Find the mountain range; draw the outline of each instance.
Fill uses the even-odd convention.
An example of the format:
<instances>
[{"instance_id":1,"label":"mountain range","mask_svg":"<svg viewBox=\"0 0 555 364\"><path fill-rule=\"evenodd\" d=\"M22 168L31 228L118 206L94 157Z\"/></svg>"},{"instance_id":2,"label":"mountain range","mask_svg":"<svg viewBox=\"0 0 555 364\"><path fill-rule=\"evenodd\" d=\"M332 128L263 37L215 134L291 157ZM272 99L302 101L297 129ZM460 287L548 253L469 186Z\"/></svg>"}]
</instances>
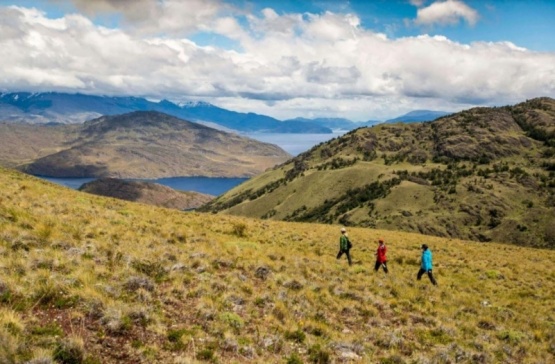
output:
<instances>
[{"instance_id":1,"label":"mountain range","mask_svg":"<svg viewBox=\"0 0 555 364\"><path fill-rule=\"evenodd\" d=\"M310 119L301 117L287 120L285 122L297 122L316 123L333 130L351 130L362 127L366 127L376 125L382 123L389 123L406 122L404 123L417 122L432 121L440 117L450 114L449 112L428 110L415 110L397 117L383 121L375 120L370 120L362 122L356 122L343 118L318 118Z\"/></svg>"},{"instance_id":2,"label":"mountain range","mask_svg":"<svg viewBox=\"0 0 555 364\"><path fill-rule=\"evenodd\" d=\"M555 247L555 121L555 99L537 98L512 106L493 108L474 108L440 118L432 122L384 124L354 130L340 137L318 145L288 162L247 181L204 206L201 210L268 219L307 222L317 222L396 230L486 242L494 240L539 247Z\"/></svg>"},{"instance_id":3,"label":"mountain range","mask_svg":"<svg viewBox=\"0 0 555 364\"><path fill-rule=\"evenodd\" d=\"M432 121L436 119L451 114L448 112L443 111L421 110L415 110L395 118L384 121L387 123L389 123L406 122L404 123L417 122Z\"/></svg>"},{"instance_id":4,"label":"mountain range","mask_svg":"<svg viewBox=\"0 0 555 364\"><path fill-rule=\"evenodd\" d=\"M135 111L156 111L194 122L203 122L217 125L221 127L242 132L300 133L333 133L330 129L313 122L300 123L290 122L284 122L271 117L254 113L243 113L227 110L205 102L190 102L179 105L167 100L155 102L143 98L131 97L118 97L98 96L79 94L70 94L50 92L46 93L22 93L9 93L0 95L0 121L38 123L81 123L105 115L114 115L127 113Z\"/></svg>"},{"instance_id":5,"label":"mountain range","mask_svg":"<svg viewBox=\"0 0 555 364\"><path fill-rule=\"evenodd\" d=\"M381 123L377 120L370 120L363 122L356 122L343 118L297 118L281 121L271 117L254 113L243 113L227 110L205 102L197 102L193 101L179 104L166 100L156 102L136 97L117 97L59 93L54 92L38 93L17 92L0 94L0 121L13 122L40 123L81 123L105 115L114 115L127 113L135 111L157 111L183 119L201 123L225 130L245 132L290 133L332 133L332 130L349 130ZM447 114L440 111L418 110L384 122L404 121L402 122L428 121Z\"/></svg>"},{"instance_id":6,"label":"mountain range","mask_svg":"<svg viewBox=\"0 0 555 364\"><path fill-rule=\"evenodd\" d=\"M30 174L51 177L106 177L129 178L155 178L180 176L235 177L251 177L289 159L290 155L277 146L183 120L156 111L137 111L121 115L105 116L79 124L62 124L50 125L38 124L0 123L0 163L6 166L15 167Z\"/></svg>"}]
</instances>

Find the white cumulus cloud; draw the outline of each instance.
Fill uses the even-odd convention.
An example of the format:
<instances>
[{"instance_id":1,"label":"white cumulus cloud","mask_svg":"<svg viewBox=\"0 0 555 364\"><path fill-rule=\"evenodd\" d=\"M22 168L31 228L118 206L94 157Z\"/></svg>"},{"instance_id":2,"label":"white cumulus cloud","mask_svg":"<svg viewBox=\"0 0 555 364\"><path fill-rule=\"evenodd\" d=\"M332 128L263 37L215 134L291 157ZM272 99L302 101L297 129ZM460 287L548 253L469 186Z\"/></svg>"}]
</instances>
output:
<instances>
[{"instance_id":1,"label":"white cumulus cloud","mask_svg":"<svg viewBox=\"0 0 555 364\"><path fill-rule=\"evenodd\" d=\"M224 49L213 46L202 46L181 35L153 35L97 25L86 15L72 14L53 20L37 10L20 7L0 7L0 91L49 91L76 92L105 95L130 95L177 101L202 100L238 111L263 113L282 119L300 116L328 116L347 117L355 120L384 119L415 109L457 110L481 104L508 104L539 96L555 96L555 52L532 52L508 42L462 44L441 36L422 36L393 39L363 28L358 17L353 14L279 14L268 8L257 16L251 15L241 21L230 15L218 16L203 24L203 30L233 39L239 46L234 49Z\"/></svg>"},{"instance_id":2,"label":"white cumulus cloud","mask_svg":"<svg viewBox=\"0 0 555 364\"><path fill-rule=\"evenodd\" d=\"M153 34L166 33L180 34L193 32L207 26L228 6L219 0L98 0L50 0L56 2L64 2L69 1L80 11L89 16L99 16L109 14L121 14L127 27L137 32Z\"/></svg>"},{"instance_id":3,"label":"white cumulus cloud","mask_svg":"<svg viewBox=\"0 0 555 364\"><path fill-rule=\"evenodd\" d=\"M420 25L435 25L433 24L448 25L457 24L462 20L466 21L468 24L473 25L478 21L479 16L478 12L467 5L463 2L458 0L448 0L444 1L437 1L426 7L418 9L415 24Z\"/></svg>"}]
</instances>

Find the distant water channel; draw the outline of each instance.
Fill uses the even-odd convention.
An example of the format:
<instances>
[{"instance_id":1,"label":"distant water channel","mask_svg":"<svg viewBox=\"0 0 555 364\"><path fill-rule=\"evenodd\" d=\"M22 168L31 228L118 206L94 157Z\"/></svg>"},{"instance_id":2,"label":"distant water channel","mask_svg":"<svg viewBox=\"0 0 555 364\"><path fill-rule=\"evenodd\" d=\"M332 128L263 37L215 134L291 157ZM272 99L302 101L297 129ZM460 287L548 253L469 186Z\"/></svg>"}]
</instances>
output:
<instances>
[{"instance_id":1,"label":"distant water channel","mask_svg":"<svg viewBox=\"0 0 555 364\"><path fill-rule=\"evenodd\" d=\"M249 178L221 178L199 177L174 177L170 178L152 179L145 180L134 179L131 181L143 181L156 183L167 186L176 190L187 191L191 191L218 196L247 180ZM62 178L40 177L45 180L74 189L77 189L85 183L95 180L95 178Z\"/></svg>"},{"instance_id":2,"label":"distant water channel","mask_svg":"<svg viewBox=\"0 0 555 364\"><path fill-rule=\"evenodd\" d=\"M249 178L221 178L199 177L173 177L171 178L166 178L146 180L141 181L152 182L167 186L176 190L187 191L193 191L218 196L224 193L247 180ZM246 136L259 141L275 144L279 146L291 155L296 156L305 151L322 142L327 141L345 133L343 132L335 132L332 134L297 134L255 133L243 134ZM61 178L41 177L45 180L74 189L78 189L82 184L90 182L95 178Z\"/></svg>"}]
</instances>

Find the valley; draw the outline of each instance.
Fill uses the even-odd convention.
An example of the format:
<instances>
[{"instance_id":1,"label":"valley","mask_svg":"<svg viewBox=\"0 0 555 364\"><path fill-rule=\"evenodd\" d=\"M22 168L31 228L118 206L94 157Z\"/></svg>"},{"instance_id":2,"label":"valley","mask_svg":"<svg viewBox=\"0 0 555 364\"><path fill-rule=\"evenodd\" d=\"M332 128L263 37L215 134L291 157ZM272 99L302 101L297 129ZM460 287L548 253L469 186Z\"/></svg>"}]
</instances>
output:
<instances>
[{"instance_id":1,"label":"valley","mask_svg":"<svg viewBox=\"0 0 555 364\"><path fill-rule=\"evenodd\" d=\"M414 232L449 238L458 238L484 242L501 241L536 247L555 247L555 171L555 99L541 98L502 108L476 108L440 118L432 122L413 124L386 124L358 129L319 145L287 162L251 179L209 203L201 210L273 220L315 222Z\"/></svg>"}]
</instances>

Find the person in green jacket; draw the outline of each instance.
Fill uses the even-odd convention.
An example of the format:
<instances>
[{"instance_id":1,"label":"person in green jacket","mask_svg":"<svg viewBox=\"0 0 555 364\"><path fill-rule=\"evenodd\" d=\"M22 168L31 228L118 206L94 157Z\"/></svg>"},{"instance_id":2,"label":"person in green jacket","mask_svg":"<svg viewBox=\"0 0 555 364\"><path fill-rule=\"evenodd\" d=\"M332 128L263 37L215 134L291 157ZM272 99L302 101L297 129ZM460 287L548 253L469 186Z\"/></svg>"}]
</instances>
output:
<instances>
[{"instance_id":1,"label":"person in green jacket","mask_svg":"<svg viewBox=\"0 0 555 364\"><path fill-rule=\"evenodd\" d=\"M352 245L347 235L345 227L341 229L341 234L339 242L339 251L336 258L338 259L345 253L347 257L349 265L352 265L352 262L350 254L350 250L352 246Z\"/></svg>"}]
</instances>

